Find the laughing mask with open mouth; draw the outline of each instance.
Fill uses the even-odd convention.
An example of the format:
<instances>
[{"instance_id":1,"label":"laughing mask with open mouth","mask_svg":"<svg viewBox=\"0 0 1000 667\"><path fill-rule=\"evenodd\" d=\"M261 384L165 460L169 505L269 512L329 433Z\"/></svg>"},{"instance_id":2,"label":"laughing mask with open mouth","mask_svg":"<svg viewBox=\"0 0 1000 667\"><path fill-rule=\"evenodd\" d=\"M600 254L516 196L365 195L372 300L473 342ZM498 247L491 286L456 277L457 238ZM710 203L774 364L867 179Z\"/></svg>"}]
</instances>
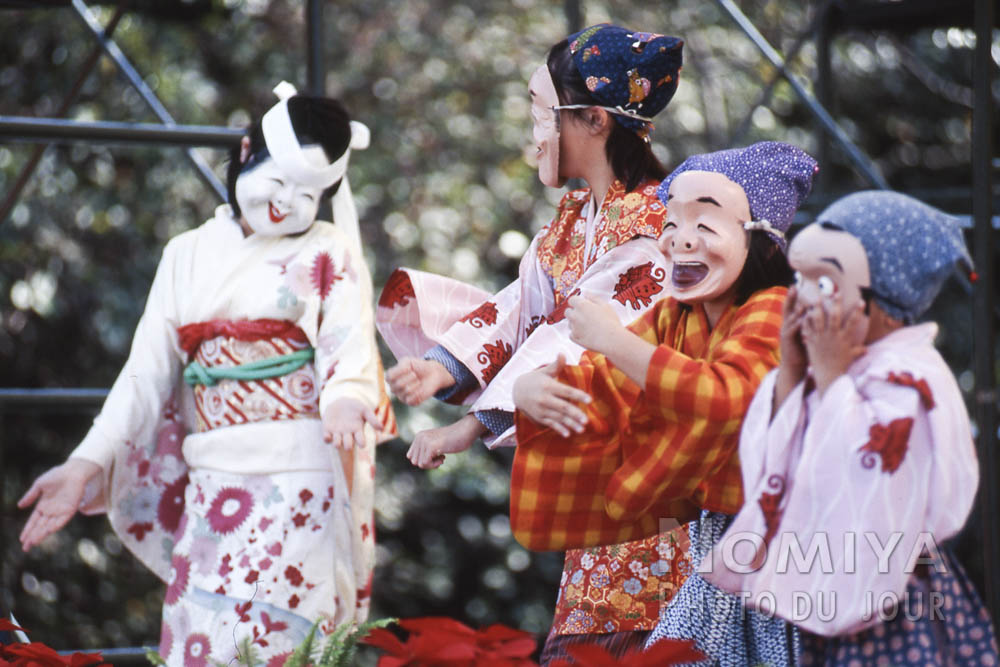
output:
<instances>
[{"instance_id":1,"label":"laughing mask with open mouth","mask_svg":"<svg viewBox=\"0 0 1000 667\"><path fill-rule=\"evenodd\" d=\"M742 271L748 254L748 238L743 224L751 219L747 196L742 188L722 174L704 171L686 171L676 177L670 185L667 198L668 216L660 242L660 249L672 264L672 293L682 303L709 303L726 300L735 292L737 279Z\"/></svg>"}]
</instances>

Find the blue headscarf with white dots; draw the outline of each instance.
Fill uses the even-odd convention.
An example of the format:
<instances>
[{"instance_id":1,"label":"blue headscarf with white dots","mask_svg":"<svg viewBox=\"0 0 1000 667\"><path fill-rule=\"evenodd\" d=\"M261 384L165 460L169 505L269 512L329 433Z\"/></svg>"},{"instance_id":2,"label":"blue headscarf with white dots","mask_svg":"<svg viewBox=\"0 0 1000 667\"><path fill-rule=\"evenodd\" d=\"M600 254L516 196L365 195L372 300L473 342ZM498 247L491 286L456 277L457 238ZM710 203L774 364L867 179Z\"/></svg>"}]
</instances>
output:
<instances>
[{"instance_id":1,"label":"blue headscarf with white dots","mask_svg":"<svg viewBox=\"0 0 1000 667\"><path fill-rule=\"evenodd\" d=\"M859 239L867 255L875 301L890 317L910 324L928 309L957 263L971 269L972 263L957 219L909 196L897 192L873 190L855 193L837 200L818 216L817 221L833 223Z\"/></svg>"},{"instance_id":2,"label":"blue headscarf with white dots","mask_svg":"<svg viewBox=\"0 0 1000 667\"><path fill-rule=\"evenodd\" d=\"M666 204L670 185L675 177L686 171L702 171L720 173L741 187L747 196L752 219L756 221L766 221L781 234L768 234L782 250L786 244L783 234L789 229L796 211L811 191L813 177L818 171L817 161L799 148L783 142L765 141L746 147L690 156L663 180L657 191L659 198Z\"/></svg>"}]
</instances>

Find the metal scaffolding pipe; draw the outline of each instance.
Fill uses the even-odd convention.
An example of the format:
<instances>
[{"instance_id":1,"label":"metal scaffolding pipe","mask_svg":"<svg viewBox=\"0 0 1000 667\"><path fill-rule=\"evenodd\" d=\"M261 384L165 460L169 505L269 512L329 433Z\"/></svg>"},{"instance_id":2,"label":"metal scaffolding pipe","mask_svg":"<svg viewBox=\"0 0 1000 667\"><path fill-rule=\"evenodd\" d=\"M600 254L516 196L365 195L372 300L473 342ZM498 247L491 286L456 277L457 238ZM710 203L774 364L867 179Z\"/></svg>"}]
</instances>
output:
<instances>
[{"instance_id":1,"label":"metal scaffolding pipe","mask_svg":"<svg viewBox=\"0 0 1000 667\"><path fill-rule=\"evenodd\" d=\"M168 125L106 121L83 122L58 119L6 116L0 116L0 140L60 143L84 142L130 144L134 143L182 146L201 146L221 148L230 148L238 144L244 133L240 129L208 126Z\"/></svg>"},{"instance_id":2,"label":"metal scaffolding pipe","mask_svg":"<svg viewBox=\"0 0 1000 667\"><path fill-rule=\"evenodd\" d=\"M78 15L122 73L161 122L167 125L175 125L175 121L114 41L108 38L95 17L83 0L72 0L72 5ZM216 176L205 160L192 148L187 148L186 154L205 183L216 193L220 200L225 201L227 197L226 188Z\"/></svg>"},{"instance_id":3,"label":"metal scaffolding pipe","mask_svg":"<svg viewBox=\"0 0 1000 667\"><path fill-rule=\"evenodd\" d=\"M732 0L716 0L719 5L735 22L758 48L764 56L783 76L798 96L846 155L872 186L881 189L889 189L888 183L874 165L850 139L844 131L826 110L786 67L783 58L770 44Z\"/></svg>"},{"instance_id":4,"label":"metal scaffolding pipe","mask_svg":"<svg viewBox=\"0 0 1000 667\"><path fill-rule=\"evenodd\" d=\"M995 332L994 301L995 271L995 235L991 223L993 202L992 193L992 173L995 107L992 95L993 62L991 54L994 0L975 0L975 16L974 89L972 135L972 161L974 240L976 269L980 277L975 287L973 315L974 335L975 415L978 432L978 452L981 466L979 495L985 578L985 600L992 613L995 627L1000 623L1000 500L1000 453L997 449L1000 442L997 433L997 391L994 358Z\"/></svg>"}]
</instances>

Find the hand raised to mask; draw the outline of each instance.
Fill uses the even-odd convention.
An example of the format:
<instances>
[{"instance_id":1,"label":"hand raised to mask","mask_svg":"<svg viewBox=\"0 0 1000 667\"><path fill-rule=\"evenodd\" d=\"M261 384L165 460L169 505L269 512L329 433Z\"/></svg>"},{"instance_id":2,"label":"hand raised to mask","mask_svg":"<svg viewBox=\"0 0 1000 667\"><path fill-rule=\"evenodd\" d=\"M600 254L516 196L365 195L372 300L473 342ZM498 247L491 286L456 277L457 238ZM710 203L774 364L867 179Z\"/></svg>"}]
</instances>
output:
<instances>
[{"instance_id":1,"label":"hand raised to mask","mask_svg":"<svg viewBox=\"0 0 1000 667\"><path fill-rule=\"evenodd\" d=\"M802 324L802 339L818 390L822 396L830 385L845 372L853 361L864 354L866 348L856 340L859 325L864 317L864 303L860 300L849 306L845 311L841 307L839 300L826 297L818 305L811 307L805 315Z\"/></svg>"},{"instance_id":2,"label":"hand raised to mask","mask_svg":"<svg viewBox=\"0 0 1000 667\"><path fill-rule=\"evenodd\" d=\"M809 361L807 351L802 338L802 325L807 312L806 306L799 301L797 288L793 285L788 290L783 306L783 316L780 337L780 358L772 406L772 414L776 413L778 409L794 388L805 376Z\"/></svg>"},{"instance_id":3,"label":"hand raised to mask","mask_svg":"<svg viewBox=\"0 0 1000 667\"><path fill-rule=\"evenodd\" d=\"M406 357L401 360L398 364L386 372L386 378L393 394L408 406L417 406L430 398L439 391L453 385L455 380L443 365L436 361Z\"/></svg>"},{"instance_id":4,"label":"hand raised to mask","mask_svg":"<svg viewBox=\"0 0 1000 667\"><path fill-rule=\"evenodd\" d=\"M513 388L513 397L516 408L537 424L549 427L564 437L568 437L571 431L581 434L587 423L587 416L575 403L588 403L592 400L587 393L559 382L555 378L566 365L565 355L560 354L556 361L540 369L524 374L515 381Z\"/></svg>"}]
</instances>

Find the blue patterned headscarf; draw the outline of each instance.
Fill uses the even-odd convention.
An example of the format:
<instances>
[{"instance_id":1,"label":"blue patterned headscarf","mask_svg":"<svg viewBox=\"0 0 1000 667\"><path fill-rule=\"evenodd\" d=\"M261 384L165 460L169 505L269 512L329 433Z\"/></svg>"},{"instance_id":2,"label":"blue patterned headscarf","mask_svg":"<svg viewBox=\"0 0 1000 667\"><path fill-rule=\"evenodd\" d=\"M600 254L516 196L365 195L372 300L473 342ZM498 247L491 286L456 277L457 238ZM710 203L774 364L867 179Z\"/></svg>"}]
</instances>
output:
<instances>
[{"instance_id":1,"label":"blue patterned headscarf","mask_svg":"<svg viewBox=\"0 0 1000 667\"><path fill-rule=\"evenodd\" d=\"M832 223L859 239L867 255L875 301L890 317L910 324L926 311L957 264L971 269L972 263L957 219L909 196L892 191L864 191L845 196L829 206L818 216L817 221Z\"/></svg>"},{"instance_id":2,"label":"blue patterned headscarf","mask_svg":"<svg viewBox=\"0 0 1000 667\"><path fill-rule=\"evenodd\" d=\"M786 244L784 234L789 229L796 211L811 191L812 181L819 168L815 159L797 147L785 143L768 141L756 143L747 147L691 156L679 165L660 185L656 194L666 204L670 185L679 174L688 171L703 171L719 173L742 187L748 199L752 220L760 225L749 227L764 229L783 250Z\"/></svg>"},{"instance_id":3,"label":"blue patterned headscarf","mask_svg":"<svg viewBox=\"0 0 1000 667\"><path fill-rule=\"evenodd\" d=\"M574 63L591 94L604 105L620 112L612 115L618 123L644 137L652 126L648 120L665 108L675 92L682 63L683 40L653 33L633 31L608 24L600 24L585 29L568 37L569 49Z\"/></svg>"}]
</instances>

